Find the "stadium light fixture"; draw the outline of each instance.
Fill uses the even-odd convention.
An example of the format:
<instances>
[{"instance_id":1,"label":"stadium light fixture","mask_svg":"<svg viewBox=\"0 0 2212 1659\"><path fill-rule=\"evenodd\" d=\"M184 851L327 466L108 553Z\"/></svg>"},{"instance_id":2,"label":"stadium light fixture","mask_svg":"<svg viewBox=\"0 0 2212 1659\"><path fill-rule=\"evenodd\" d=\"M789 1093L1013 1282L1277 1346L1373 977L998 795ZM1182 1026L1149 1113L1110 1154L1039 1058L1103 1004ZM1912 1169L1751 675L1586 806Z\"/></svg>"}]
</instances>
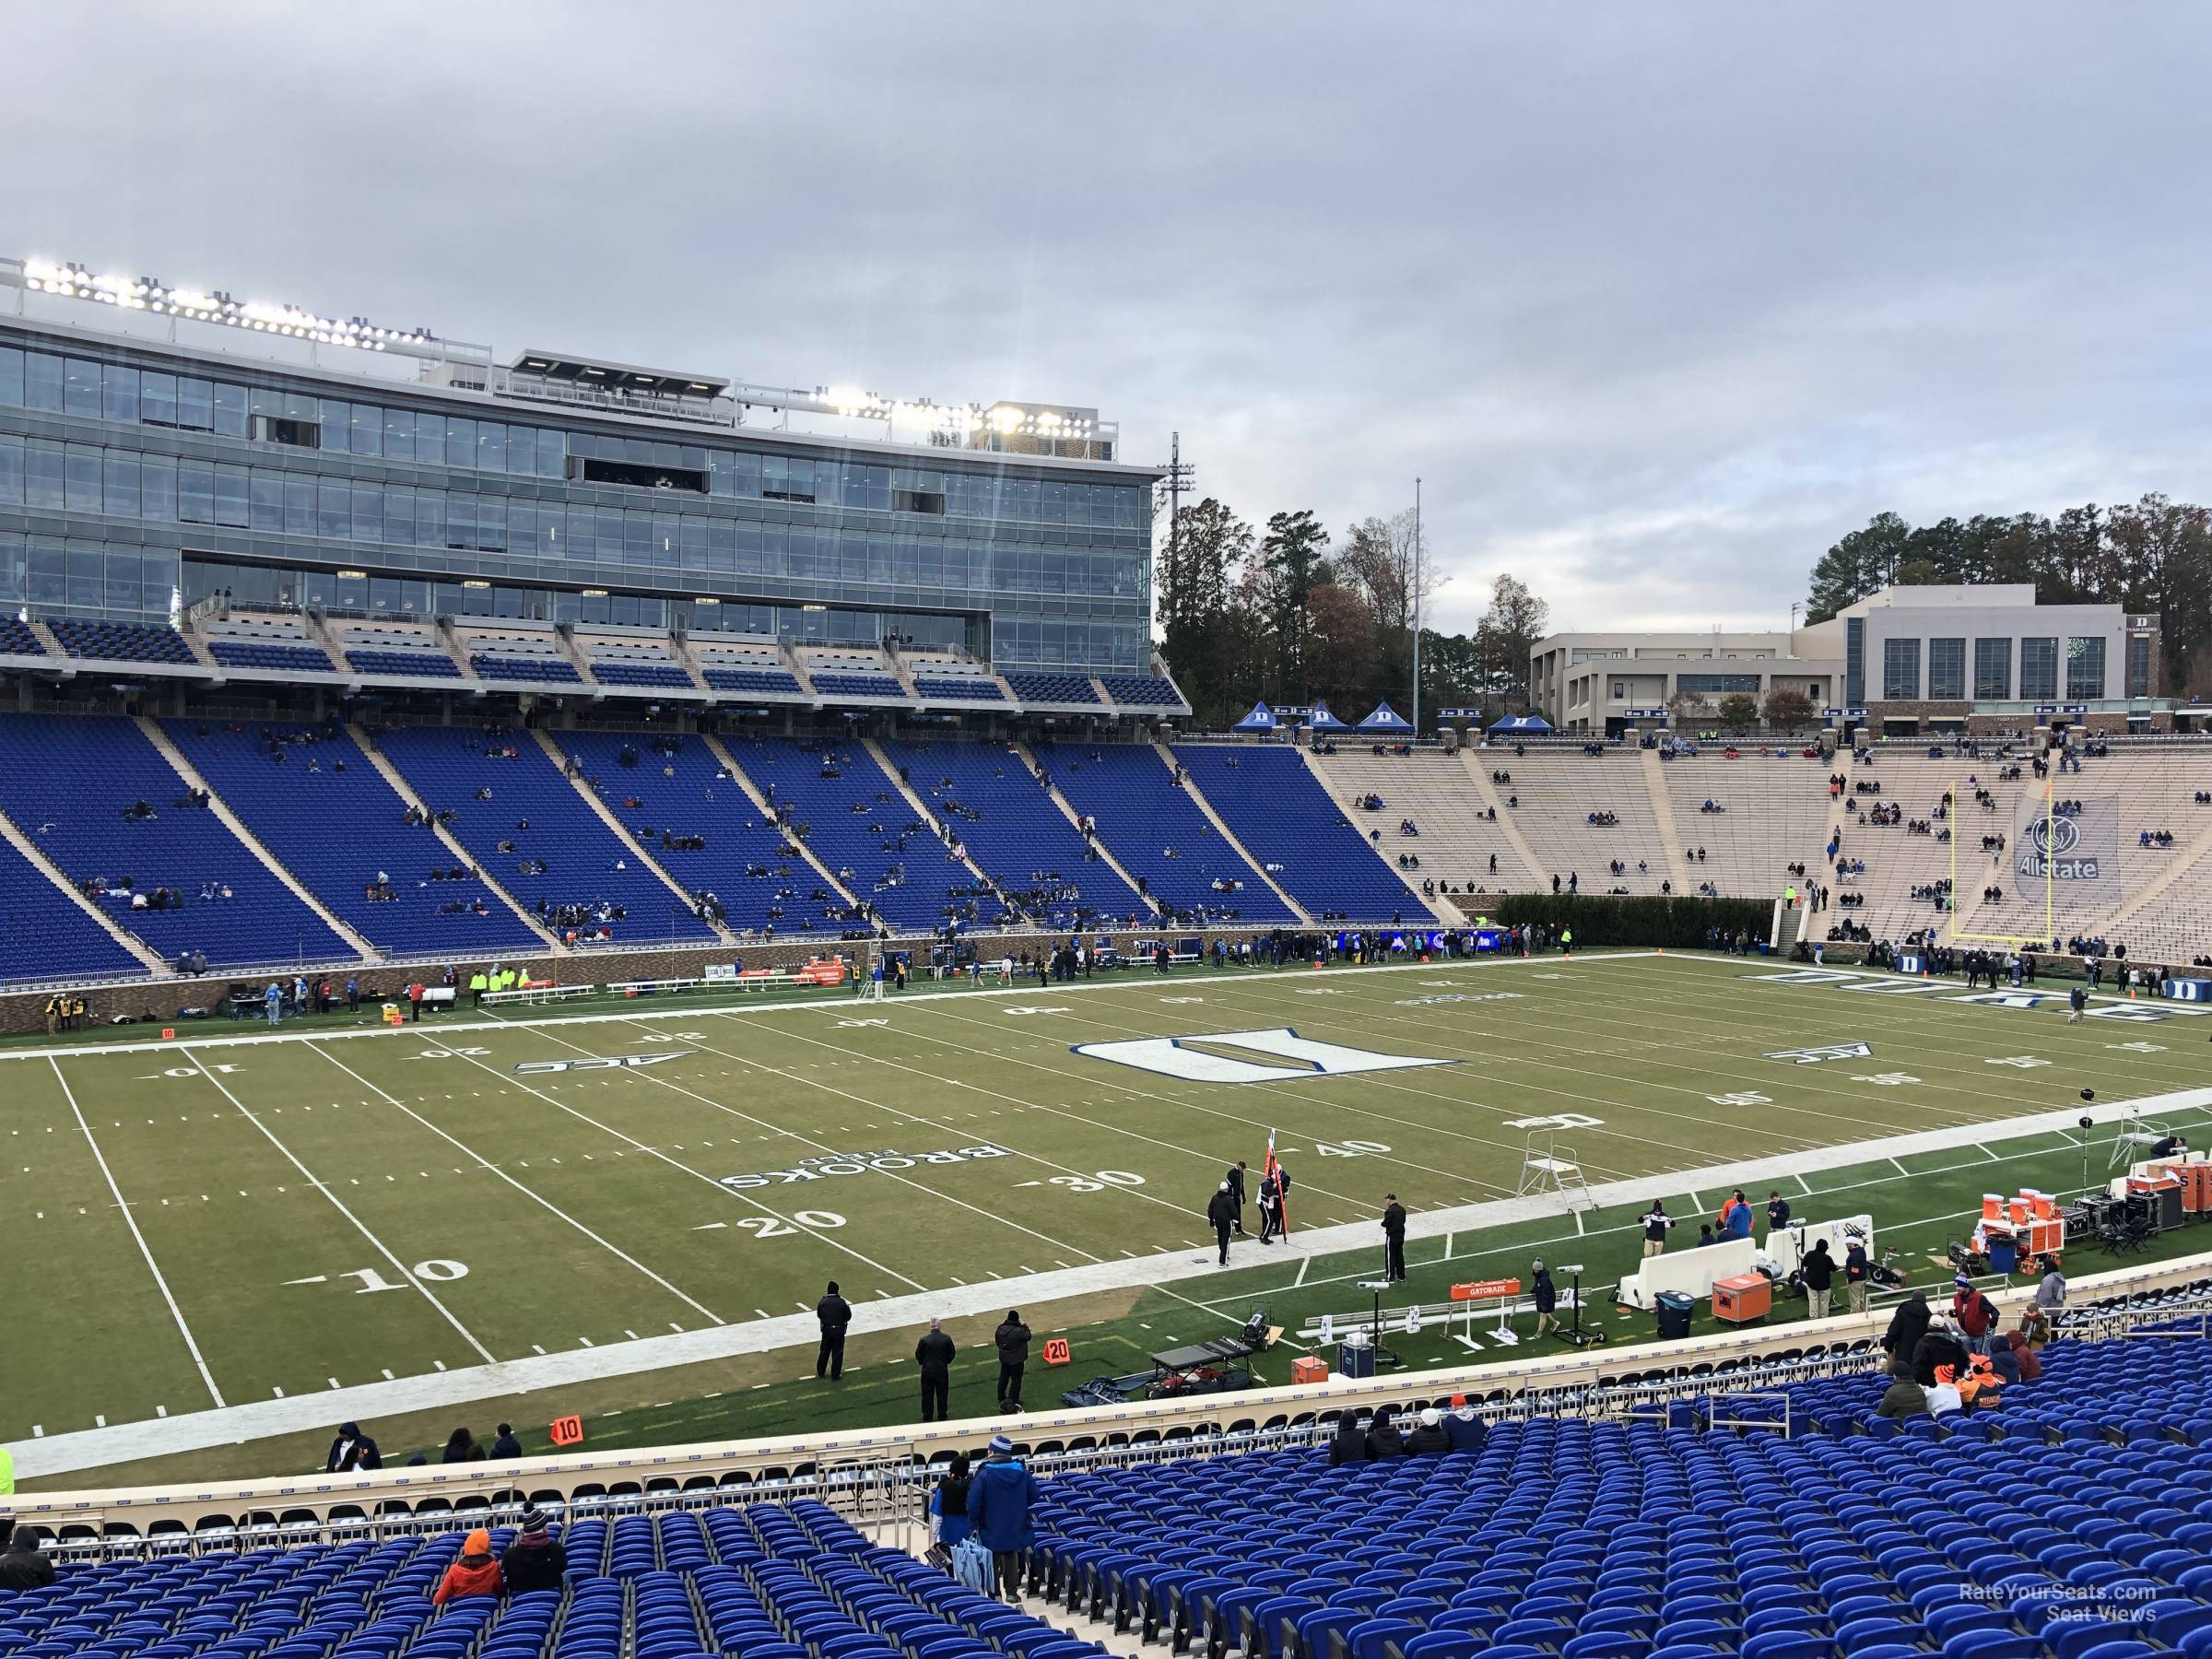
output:
<instances>
[{"instance_id":1,"label":"stadium light fixture","mask_svg":"<svg viewBox=\"0 0 2212 1659\"><path fill-rule=\"evenodd\" d=\"M281 303L240 300L224 292L171 288L156 279L95 272L79 264L31 259L22 263L26 288L59 297L279 335L366 351L384 351L394 342L407 347L436 345L438 336L424 329L399 331L374 325L363 318L335 319Z\"/></svg>"}]
</instances>

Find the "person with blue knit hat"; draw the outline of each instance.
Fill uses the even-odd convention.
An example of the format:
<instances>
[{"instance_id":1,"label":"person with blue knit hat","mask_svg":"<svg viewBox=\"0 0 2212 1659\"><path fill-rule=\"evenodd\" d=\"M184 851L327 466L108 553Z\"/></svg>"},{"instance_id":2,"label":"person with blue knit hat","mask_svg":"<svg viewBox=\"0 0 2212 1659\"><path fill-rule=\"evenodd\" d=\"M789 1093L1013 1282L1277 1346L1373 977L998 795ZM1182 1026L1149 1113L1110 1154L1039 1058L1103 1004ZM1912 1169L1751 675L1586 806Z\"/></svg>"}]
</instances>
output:
<instances>
[{"instance_id":1,"label":"person with blue knit hat","mask_svg":"<svg viewBox=\"0 0 2212 1659\"><path fill-rule=\"evenodd\" d=\"M1012 1441L1002 1433L990 1440L985 1461L971 1481L966 1510L975 1535L994 1556L994 1589L1012 1605L1020 1606L1020 1557L1035 1542L1032 1511L1040 1491L1036 1480L1016 1456Z\"/></svg>"}]
</instances>

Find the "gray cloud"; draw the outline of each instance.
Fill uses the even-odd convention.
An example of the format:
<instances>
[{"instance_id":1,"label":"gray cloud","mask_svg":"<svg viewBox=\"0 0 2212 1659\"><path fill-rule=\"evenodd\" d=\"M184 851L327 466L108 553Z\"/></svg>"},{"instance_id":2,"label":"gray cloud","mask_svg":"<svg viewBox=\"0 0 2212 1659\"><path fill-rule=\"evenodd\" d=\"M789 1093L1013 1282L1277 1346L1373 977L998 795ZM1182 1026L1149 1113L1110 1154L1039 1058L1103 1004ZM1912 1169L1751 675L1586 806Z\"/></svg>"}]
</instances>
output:
<instances>
[{"instance_id":1,"label":"gray cloud","mask_svg":"<svg viewBox=\"0 0 2212 1659\"><path fill-rule=\"evenodd\" d=\"M544 343L791 384L860 382L905 395L1089 401L1123 421L1128 454L1154 459L1178 429L1206 488L1251 515L1311 505L1333 526L1403 506L1422 475L1446 626L1465 625L1500 569L1522 574L1573 625L1776 622L1827 542L1884 507L1923 517L2203 489L2208 406L2202 163L2212 121L2199 84L2212 18L2195 7L2023 4L1915 7L1338 6L799 7L720 3L385 5L11 9L12 96L0 110L0 244L436 327L506 348Z\"/></svg>"}]
</instances>

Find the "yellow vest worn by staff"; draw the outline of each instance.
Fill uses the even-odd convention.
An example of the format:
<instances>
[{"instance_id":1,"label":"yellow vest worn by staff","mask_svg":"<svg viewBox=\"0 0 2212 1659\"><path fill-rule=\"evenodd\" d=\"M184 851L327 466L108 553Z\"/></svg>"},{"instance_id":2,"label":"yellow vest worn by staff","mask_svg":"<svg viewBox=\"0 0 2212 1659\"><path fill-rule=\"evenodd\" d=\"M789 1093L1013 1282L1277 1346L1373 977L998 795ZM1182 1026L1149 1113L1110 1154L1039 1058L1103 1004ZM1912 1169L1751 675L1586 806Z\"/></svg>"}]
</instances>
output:
<instances>
[{"instance_id":1,"label":"yellow vest worn by staff","mask_svg":"<svg viewBox=\"0 0 2212 1659\"><path fill-rule=\"evenodd\" d=\"M13 1454L4 1446L0 1446L0 1496L12 1495L15 1490Z\"/></svg>"}]
</instances>

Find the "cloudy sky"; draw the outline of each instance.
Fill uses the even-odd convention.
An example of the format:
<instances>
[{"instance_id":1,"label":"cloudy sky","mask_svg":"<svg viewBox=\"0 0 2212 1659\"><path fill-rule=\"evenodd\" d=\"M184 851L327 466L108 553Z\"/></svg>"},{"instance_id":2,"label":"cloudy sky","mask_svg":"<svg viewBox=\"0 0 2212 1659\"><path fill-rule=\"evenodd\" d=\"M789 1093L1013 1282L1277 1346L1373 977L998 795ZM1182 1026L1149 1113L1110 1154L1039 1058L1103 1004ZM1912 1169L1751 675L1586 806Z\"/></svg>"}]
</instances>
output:
<instances>
[{"instance_id":1,"label":"cloudy sky","mask_svg":"<svg viewBox=\"0 0 2212 1659\"><path fill-rule=\"evenodd\" d=\"M1821 548L1883 508L1919 517L2207 491L2212 9L2173 5L1736 6L816 4L641 0L6 7L10 96L0 103L0 252L78 260L516 347L541 344L782 384L856 383L898 395L1090 403L1122 424L1129 458L1159 459L1177 429L1203 486L1250 517L1311 506L1333 527L1406 505L1421 476L1445 627L1469 624L1500 571L1529 580L1563 626L1780 624Z\"/></svg>"}]
</instances>

